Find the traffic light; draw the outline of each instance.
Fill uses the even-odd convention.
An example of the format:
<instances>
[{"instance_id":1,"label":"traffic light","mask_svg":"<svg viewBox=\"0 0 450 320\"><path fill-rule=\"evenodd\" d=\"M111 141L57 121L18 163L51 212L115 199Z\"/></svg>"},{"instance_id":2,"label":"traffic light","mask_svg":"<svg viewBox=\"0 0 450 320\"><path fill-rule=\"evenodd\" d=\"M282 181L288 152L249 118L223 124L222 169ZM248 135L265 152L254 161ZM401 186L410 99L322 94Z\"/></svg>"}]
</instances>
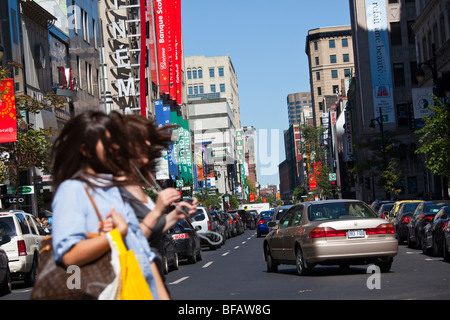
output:
<instances>
[{"instance_id":1,"label":"traffic light","mask_svg":"<svg viewBox=\"0 0 450 320\"><path fill-rule=\"evenodd\" d=\"M336 189L336 181L331 181L331 185L332 189Z\"/></svg>"}]
</instances>

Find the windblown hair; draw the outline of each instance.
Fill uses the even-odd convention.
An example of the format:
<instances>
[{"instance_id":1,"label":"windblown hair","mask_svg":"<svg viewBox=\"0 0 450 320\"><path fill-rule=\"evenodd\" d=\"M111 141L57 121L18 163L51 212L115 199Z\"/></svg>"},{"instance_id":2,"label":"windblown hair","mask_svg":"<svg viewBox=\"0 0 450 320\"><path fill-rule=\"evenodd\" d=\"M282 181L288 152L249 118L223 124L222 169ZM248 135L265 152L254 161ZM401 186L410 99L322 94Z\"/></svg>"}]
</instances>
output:
<instances>
[{"instance_id":1,"label":"windblown hair","mask_svg":"<svg viewBox=\"0 0 450 320\"><path fill-rule=\"evenodd\" d=\"M126 175L132 172L129 159L133 157L129 149L129 142L122 123L113 119L101 111L86 111L74 117L66 123L64 127L54 143L51 154L51 168L54 191L64 181L68 179L78 179L84 181L89 185L93 184L91 177L84 171L89 166L98 174ZM98 158L96 149L98 141L102 141L105 152L105 161L102 161ZM115 184L112 180L110 184Z\"/></svg>"},{"instance_id":2,"label":"windblown hair","mask_svg":"<svg viewBox=\"0 0 450 320\"><path fill-rule=\"evenodd\" d=\"M135 151L133 161L135 161L135 158L145 156L149 161L145 164L140 163L138 166L142 174L146 177L148 172L154 172L156 167L157 159L162 156L162 151L169 148L171 143L172 129L177 126L171 125L167 125L158 128L152 119L148 119L140 115L123 115L113 112L110 116L123 124L127 134L130 144L129 149Z\"/></svg>"}]
</instances>

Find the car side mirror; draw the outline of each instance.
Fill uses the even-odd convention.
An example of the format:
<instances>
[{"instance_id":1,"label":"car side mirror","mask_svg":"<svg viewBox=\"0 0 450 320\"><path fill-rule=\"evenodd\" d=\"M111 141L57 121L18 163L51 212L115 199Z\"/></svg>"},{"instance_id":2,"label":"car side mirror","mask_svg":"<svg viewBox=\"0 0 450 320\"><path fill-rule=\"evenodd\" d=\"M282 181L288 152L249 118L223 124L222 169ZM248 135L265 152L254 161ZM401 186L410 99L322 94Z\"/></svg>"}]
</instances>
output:
<instances>
[{"instance_id":1,"label":"car side mirror","mask_svg":"<svg viewBox=\"0 0 450 320\"><path fill-rule=\"evenodd\" d=\"M1 236L0 237L0 246L10 242L11 241L11 237L8 235L3 235Z\"/></svg>"},{"instance_id":2,"label":"car side mirror","mask_svg":"<svg viewBox=\"0 0 450 320\"><path fill-rule=\"evenodd\" d=\"M278 228L278 224L274 221L271 221L267 223L267 225L269 228L276 229Z\"/></svg>"}]
</instances>

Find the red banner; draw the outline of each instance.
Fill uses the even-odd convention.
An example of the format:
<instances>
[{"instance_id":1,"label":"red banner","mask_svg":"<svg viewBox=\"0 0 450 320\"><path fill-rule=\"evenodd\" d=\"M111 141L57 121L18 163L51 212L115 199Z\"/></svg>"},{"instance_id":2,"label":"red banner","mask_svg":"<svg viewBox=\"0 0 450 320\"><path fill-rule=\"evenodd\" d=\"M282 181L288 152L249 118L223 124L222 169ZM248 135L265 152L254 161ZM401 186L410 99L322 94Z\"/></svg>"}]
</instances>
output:
<instances>
[{"instance_id":1,"label":"red banner","mask_svg":"<svg viewBox=\"0 0 450 320\"><path fill-rule=\"evenodd\" d=\"M17 128L16 115L15 102L14 87L14 83L13 79L4 79L0 81L0 143L14 142L17 141Z\"/></svg>"},{"instance_id":2,"label":"red banner","mask_svg":"<svg viewBox=\"0 0 450 320\"><path fill-rule=\"evenodd\" d=\"M168 11L167 13L168 5L168 0L154 0L155 10L156 35L157 43L158 64L160 92L168 94L169 84L169 72L168 49Z\"/></svg>"},{"instance_id":3,"label":"red banner","mask_svg":"<svg viewBox=\"0 0 450 320\"><path fill-rule=\"evenodd\" d=\"M141 28L140 51L140 82L139 86L140 86L140 110L142 116L147 117L146 97L145 92L146 94L146 57L147 53L146 40L146 0L140 0L140 11L141 25L140 30Z\"/></svg>"},{"instance_id":4,"label":"red banner","mask_svg":"<svg viewBox=\"0 0 450 320\"><path fill-rule=\"evenodd\" d=\"M147 36L147 47L149 51L149 61L151 73L151 78L154 83L158 86L158 70L156 54L155 34L156 30L155 29L155 22L153 19L153 0L146 0L147 2L146 22L149 27L149 33Z\"/></svg>"},{"instance_id":5,"label":"red banner","mask_svg":"<svg viewBox=\"0 0 450 320\"><path fill-rule=\"evenodd\" d=\"M174 18L175 22L174 29L174 65L175 77L176 95L175 99L178 105L182 105L182 61L181 63L182 55L182 27L181 20L181 0L174 0Z\"/></svg>"}]
</instances>

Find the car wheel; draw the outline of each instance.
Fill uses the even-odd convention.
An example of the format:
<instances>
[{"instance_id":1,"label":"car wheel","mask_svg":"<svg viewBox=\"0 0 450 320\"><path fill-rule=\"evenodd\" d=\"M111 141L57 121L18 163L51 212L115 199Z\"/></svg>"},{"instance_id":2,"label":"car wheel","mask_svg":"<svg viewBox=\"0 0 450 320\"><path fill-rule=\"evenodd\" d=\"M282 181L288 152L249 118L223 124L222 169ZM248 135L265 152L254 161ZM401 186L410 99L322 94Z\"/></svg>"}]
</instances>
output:
<instances>
[{"instance_id":1,"label":"car wheel","mask_svg":"<svg viewBox=\"0 0 450 320\"><path fill-rule=\"evenodd\" d=\"M202 251L200 247L196 256L197 261L201 261L202 259Z\"/></svg>"},{"instance_id":2,"label":"car wheel","mask_svg":"<svg viewBox=\"0 0 450 320\"><path fill-rule=\"evenodd\" d=\"M381 269L379 270L383 273L385 273L389 272L392 266L393 259L392 258L386 261L375 264Z\"/></svg>"},{"instance_id":3,"label":"car wheel","mask_svg":"<svg viewBox=\"0 0 450 320\"><path fill-rule=\"evenodd\" d=\"M162 269L164 270L162 270L164 274L168 274L169 269L167 256L165 252L164 253L162 259Z\"/></svg>"},{"instance_id":4,"label":"car wheel","mask_svg":"<svg viewBox=\"0 0 450 320\"><path fill-rule=\"evenodd\" d=\"M10 271L9 266L7 266L5 278L5 283L1 286L0 287L0 294L5 295L10 293L12 289L12 283Z\"/></svg>"},{"instance_id":5,"label":"car wheel","mask_svg":"<svg viewBox=\"0 0 450 320\"><path fill-rule=\"evenodd\" d=\"M271 255L270 250L268 246L266 246L266 255L267 271L270 272L277 272L278 270L278 265L273 259Z\"/></svg>"},{"instance_id":6,"label":"car wheel","mask_svg":"<svg viewBox=\"0 0 450 320\"><path fill-rule=\"evenodd\" d=\"M173 270L178 270L179 268L179 259L178 254L179 253L175 252L174 257L174 262L171 268Z\"/></svg>"},{"instance_id":7,"label":"car wheel","mask_svg":"<svg viewBox=\"0 0 450 320\"><path fill-rule=\"evenodd\" d=\"M302 251L300 247L298 247L296 251L296 267L298 275L304 275L308 274L311 270L311 269L307 264L304 258Z\"/></svg>"},{"instance_id":8,"label":"car wheel","mask_svg":"<svg viewBox=\"0 0 450 320\"><path fill-rule=\"evenodd\" d=\"M35 282L37 277L38 257L37 254L35 254L30 272L26 274L24 281L26 285L32 286Z\"/></svg>"},{"instance_id":9,"label":"car wheel","mask_svg":"<svg viewBox=\"0 0 450 320\"><path fill-rule=\"evenodd\" d=\"M448 248L446 240L444 237L443 243L444 241L443 246L443 255L444 261L449 262L450 262L450 256L449 251L448 253L449 247Z\"/></svg>"},{"instance_id":10,"label":"car wheel","mask_svg":"<svg viewBox=\"0 0 450 320\"><path fill-rule=\"evenodd\" d=\"M411 240L409 234L407 236L407 247L409 248L413 248L415 247L415 243Z\"/></svg>"},{"instance_id":11,"label":"car wheel","mask_svg":"<svg viewBox=\"0 0 450 320\"><path fill-rule=\"evenodd\" d=\"M427 238L426 234L422 237L421 242L421 248L423 253L427 255L431 254L430 253L430 251L428 247L427 246Z\"/></svg>"},{"instance_id":12,"label":"car wheel","mask_svg":"<svg viewBox=\"0 0 450 320\"><path fill-rule=\"evenodd\" d=\"M440 251L436 241L434 239L432 242L432 255L436 257L442 256L442 253Z\"/></svg>"}]
</instances>

